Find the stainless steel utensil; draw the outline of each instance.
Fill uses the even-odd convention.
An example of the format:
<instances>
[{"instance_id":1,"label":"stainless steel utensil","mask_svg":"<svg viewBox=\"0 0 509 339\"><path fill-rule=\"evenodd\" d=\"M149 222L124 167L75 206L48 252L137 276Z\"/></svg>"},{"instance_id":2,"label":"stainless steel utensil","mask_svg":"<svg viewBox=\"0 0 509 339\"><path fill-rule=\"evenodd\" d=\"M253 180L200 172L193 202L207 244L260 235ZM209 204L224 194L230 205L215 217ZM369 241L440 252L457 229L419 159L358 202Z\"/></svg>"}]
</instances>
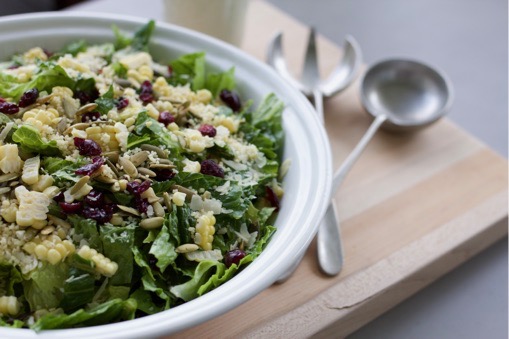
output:
<instances>
[{"instance_id":1,"label":"stainless steel utensil","mask_svg":"<svg viewBox=\"0 0 509 339\"><path fill-rule=\"evenodd\" d=\"M315 34L315 30L311 27L301 81L294 78L289 72L282 51L282 33L277 34L270 45L267 58L270 65L285 79L291 84L309 97L313 96L313 104L323 124L323 97L329 97L345 89L354 79L361 65L361 54L359 46L353 37L349 36L346 39L343 58L327 80L321 81L319 73ZM318 259L320 267L324 273L331 275L338 274L342 266L342 247L338 224L337 216L332 208L325 218L321 221L318 232ZM296 262L278 281L280 283L286 281L292 274L302 259L303 254ZM330 259L337 258L337 260Z\"/></svg>"},{"instance_id":2,"label":"stainless steel utensil","mask_svg":"<svg viewBox=\"0 0 509 339\"><path fill-rule=\"evenodd\" d=\"M416 61L399 59L401 60L388 60L376 64L369 69L363 78L361 88L361 98L363 106L375 119L365 134L334 175L331 199L350 170L380 126L390 130L409 131L424 127L436 121L447 113L452 103L453 95L452 85L444 74L426 65ZM342 260L337 257L324 257L330 260L321 262L323 270L328 270L333 274L342 264ZM324 219L329 219L336 213L333 203L328 206ZM318 246L318 254L322 250L320 246L326 239L322 243L319 237Z\"/></svg>"}]
</instances>

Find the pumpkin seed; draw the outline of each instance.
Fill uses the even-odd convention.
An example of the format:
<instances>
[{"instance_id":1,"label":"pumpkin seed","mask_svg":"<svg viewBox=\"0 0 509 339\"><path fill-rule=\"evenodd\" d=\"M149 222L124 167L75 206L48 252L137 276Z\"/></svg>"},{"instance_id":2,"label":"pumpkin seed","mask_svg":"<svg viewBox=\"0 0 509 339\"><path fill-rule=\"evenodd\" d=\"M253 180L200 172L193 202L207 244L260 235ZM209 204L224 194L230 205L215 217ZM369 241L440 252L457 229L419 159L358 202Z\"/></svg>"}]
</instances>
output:
<instances>
[{"instance_id":1,"label":"pumpkin seed","mask_svg":"<svg viewBox=\"0 0 509 339\"><path fill-rule=\"evenodd\" d=\"M159 158L166 159L168 158L168 152L156 146L148 144L142 144L140 147L141 149L149 152L152 151L156 153Z\"/></svg>"},{"instance_id":2,"label":"pumpkin seed","mask_svg":"<svg viewBox=\"0 0 509 339\"><path fill-rule=\"evenodd\" d=\"M83 177L79 179L77 183L71 188L69 193L72 195L76 194L79 190L85 186L89 182L90 178L89 176L83 176Z\"/></svg>"},{"instance_id":3,"label":"pumpkin seed","mask_svg":"<svg viewBox=\"0 0 509 339\"><path fill-rule=\"evenodd\" d=\"M121 205L117 205L120 210L127 213L127 214L137 216L139 217L140 215L139 211L138 211L135 209L127 206Z\"/></svg>"},{"instance_id":4,"label":"pumpkin seed","mask_svg":"<svg viewBox=\"0 0 509 339\"><path fill-rule=\"evenodd\" d=\"M157 174L149 169L141 167L139 167L138 170L139 173L149 177L156 177L157 175Z\"/></svg>"},{"instance_id":5,"label":"pumpkin seed","mask_svg":"<svg viewBox=\"0 0 509 339\"><path fill-rule=\"evenodd\" d=\"M62 219L56 216L49 214L48 215L48 219L55 225L60 226L66 229L70 229L71 227L71 225L69 223Z\"/></svg>"},{"instance_id":6,"label":"pumpkin seed","mask_svg":"<svg viewBox=\"0 0 509 339\"><path fill-rule=\"evenodd\" d=\"M163 208L162 204L158 201L157 201L152 204L152 205L154 212L155 215L159 217L163 217L165 214L164 208Z\"/></svg>"},{"instance_id":7,"label":"pumpkin seed","mask_svg":"<svg viewBox=\"0 0 509 339\"><path fill-rule=\"evenodd\" d=\"M49 95L39 97L38 99L37 97L36 103L40 105L47 103L53 96L53 94L49 94Z\"/></svg>"},{"instance_id":8,"label":"pumpkin seed","mask_svg":"<svg viewBox=\"0 0 509 339\"><path fill-rule=\"evenodd\" d=\"M153 218L148 218L141 221L140 223L140 227L141 227L148 230L162 227L162 226L164 222L164 218L162 217L151 217Z\"/></svg>"},{"instance_id":9,"label":"pumpkin seed","mask_svg":"<svg viewBox=\"0 0 509 339\"><path fill-rule=\"evenodd\" d=\"M64 109L65 115L69 118L75 118L77 112L79 108L79 106L76 101L76 100L66 96L62 99L62 105Z\"/></svg>"},{"instance_id":10,"label":"pumpkin seed","mask_svg":"<svg viewBox=\"0 0 509 339\"><path fill-rule=\"evenodd\" d=\"M164 203L167 208L168 212L171 212L172 210L172 201L170 196L167 192L163 192L163 199Z\"/></svg>"},{"instance_id":11,"label":"pumpkin seed","mask_svg":"<svg viewBox=\"0 0 509 339\"><path fill-rule=\"evenodd\" d=\"M187 253L195 251L199 249L199 246L195 244L184 244L179 246L174 250L178 253Z\"/></svg>"},{"instance_id":12,"label":"pumpkin seed","mask_svg":"<svg viewBox=\"0 0 509 339\"><path fill-rule=\"evenodd\" d=\"M75 112L75 116L77 120L82 120L78 117L81 117L83 114L94 111L98 106L96 103L88 103L80 108Z\"/></svg>"},{"instance_id":13,"label":"pumpkin seed","mask_svg":"<svg viewBox=\"0 0 509 339\"><path fill-rule=\"evenodd\" d=\"M117 84L122 87L131 87L133 85L132 82L126 79L118 78L117 78L113 81Z\"/></svg>"},{"instance_id":14,"label":"pumpkin seed","mask_svg":"<svg viewBox=\"0 0 509 339\"><path fill-rule=\"evenodd\" d=\"M54 230L55 232L55 227L51 225L45 227L39 232L43 235L46 235L51 234Z\"/></svg>"},{"instance_id":15,"label":"pumpkin seed","mask_svg":"<svg viewBox=\"0 0 509 339\"><path fill-rule=\"evenodd\" d=\"M11 187L0 187L0 194L5 194L11 191Z\"/></svg>"},{"instance_id":16,"label":"pumpkin seed","mask_svg":"<svg viewBox=\"0 0 509 339\"><path fill-rule=\"evenodd\" d=\"M149 166L149 168L160 169L171 169L176 168L176 166L172 164L166 164L158 163L160 164L155 163L151 163Z\"/></svg>"},{"instance_id":17,"label":"pumpkin seed","mask_svg":"<svg viewBox=\"0 0 509 339\"><path fill-rule=\"evenodd\" d=\"M109 151L107 152L103 152L102 155L106 157L106 162L110 161L110 165L111 164L113 165L109 167L116 167L112 164L118 162L119 156L119 151ZM118 173L117 174L118 176Z\"/></svg>"},{"instance_id":18,"label":"pumpkin seed","mask_svg":"<svg viewBox=\"0 0 509 339\"><path fill-rule=\"evenodd\" d=\"M136 178L138 176L138 172L137 169L133 163L128 159L124 157L119 157L118 164L123 167L124 172L132 178Z\"/></svg>"},{"instance_id":19,"label":"pumpkin seed","mask_svg":"<svg viewBox=\"0 0 509 339\"><path fill-rule=\"evenodd\" d=\"M112 225L119 226L123 224L123 220L122 216L116 213L115 213L110 220L110 222Z\"/></svg>"},{"instance_id":20,"label":"pumpkin seed","mask_svg":"<svg viewBox=\"0 0 509 339\"><path fill-rule=\"evenodd\" d=\"M149 154L148 151L140 151L130 156L130 161L137 167L139 166L148 159Z\"/></svg>"}]
</instances>

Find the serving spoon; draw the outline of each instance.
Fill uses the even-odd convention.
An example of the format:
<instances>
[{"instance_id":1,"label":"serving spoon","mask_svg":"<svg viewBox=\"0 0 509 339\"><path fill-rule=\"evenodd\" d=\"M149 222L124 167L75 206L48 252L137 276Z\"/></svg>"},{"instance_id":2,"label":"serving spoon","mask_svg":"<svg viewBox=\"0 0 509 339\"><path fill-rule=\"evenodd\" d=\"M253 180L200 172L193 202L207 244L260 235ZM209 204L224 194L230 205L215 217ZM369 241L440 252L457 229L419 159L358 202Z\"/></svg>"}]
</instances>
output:
<instances>
[{"instance_id":1,"label":"serving spoon","mask_svg":"<svg viewBox=\"0 0 509 339\"><path fill-rule=\"evenodd\" d=\"M427 126L436 121L447 113L452 104L453 94L452 85L444 74L429 66L417 61L400 59L393 59L380 62L372 66L363 77L361 85L361 100L364 107L375 119L365 134L334 175L331 199L350 170L376 132L382 125L384 129L395 131L412 131ZM336 275L342 267L342 261L336 257L328 255L327 240L333 235L318 233L317 251L322 270L329 275ZM331 218L335 212L333 203L331 203L326 212L324 219ZM322 242L319 237L323 237Z\"/></svg>"}]
</instances>

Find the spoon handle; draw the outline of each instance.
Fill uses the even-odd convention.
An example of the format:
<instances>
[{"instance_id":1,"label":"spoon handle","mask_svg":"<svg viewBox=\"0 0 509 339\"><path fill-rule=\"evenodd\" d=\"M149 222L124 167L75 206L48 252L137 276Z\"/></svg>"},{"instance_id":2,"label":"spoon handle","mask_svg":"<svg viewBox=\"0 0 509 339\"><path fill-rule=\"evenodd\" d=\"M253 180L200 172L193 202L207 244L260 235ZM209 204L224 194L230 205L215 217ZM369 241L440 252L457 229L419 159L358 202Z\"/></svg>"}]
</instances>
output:
<instances>
[{"instance_id":1,"label":"spoon handle","mask_svg":"<svg viewBox=\"0 0 509 339\"><path fill-rule=\"evenodd\" d=\"M355 163L375 134L381 125L387 120L387 115L381 114L376 116L375 120L372 123L361 139L344 161L338 170L335 172L333 180L331 194L333 198L336 192Z\"/></svg>"},{"instance_id":2,"label":"spoon handle","mask_svg":"<svg viewBox=\"0 0 509 339\"><path fill-rule=\"evenodd\" d=\"M334 199L332 199L320 224L317 236L317 253L318 259L322 272L330 276L335 276L341 271L343 264L343 248L339 228L339 220Z\"/></svg>"}]
</instances>

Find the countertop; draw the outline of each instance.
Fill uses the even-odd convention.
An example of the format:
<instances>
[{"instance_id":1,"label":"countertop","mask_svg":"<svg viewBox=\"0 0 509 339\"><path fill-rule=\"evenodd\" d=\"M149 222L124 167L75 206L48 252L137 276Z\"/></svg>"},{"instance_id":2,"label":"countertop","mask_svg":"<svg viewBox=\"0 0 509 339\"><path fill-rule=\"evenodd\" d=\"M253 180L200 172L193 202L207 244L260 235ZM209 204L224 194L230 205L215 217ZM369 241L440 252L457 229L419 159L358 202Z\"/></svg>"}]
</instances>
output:
<instances>
[{"instance_id":1,"label":"countertop","mask_svg":"<svg viewBox=\"0 0 509 339\"><path fill-rule=\"evenodd\" d=\"M321 0L313 2L302 0L270 0L273 4L306 24L315 26L318 32L340 45L345 34L352 34L362 46L365 62L369 64L381 59L396 56L409 57L422 60L441 68L449 75L454 85L456 96L450 119L502 155L507 157L507 1L466 2L458 0L407 1L399 0L388 0L381 2L364 0L348 1ZM351 338L458 338L507 338L508 300L507 261L507 239L504 239L353 334ZM102 11L161 19L161 1L153 1L151 6L137 6L138 2L132 0L126 1L102 0L76 6L73 10Z\"/></svg>"}]
</instances>

